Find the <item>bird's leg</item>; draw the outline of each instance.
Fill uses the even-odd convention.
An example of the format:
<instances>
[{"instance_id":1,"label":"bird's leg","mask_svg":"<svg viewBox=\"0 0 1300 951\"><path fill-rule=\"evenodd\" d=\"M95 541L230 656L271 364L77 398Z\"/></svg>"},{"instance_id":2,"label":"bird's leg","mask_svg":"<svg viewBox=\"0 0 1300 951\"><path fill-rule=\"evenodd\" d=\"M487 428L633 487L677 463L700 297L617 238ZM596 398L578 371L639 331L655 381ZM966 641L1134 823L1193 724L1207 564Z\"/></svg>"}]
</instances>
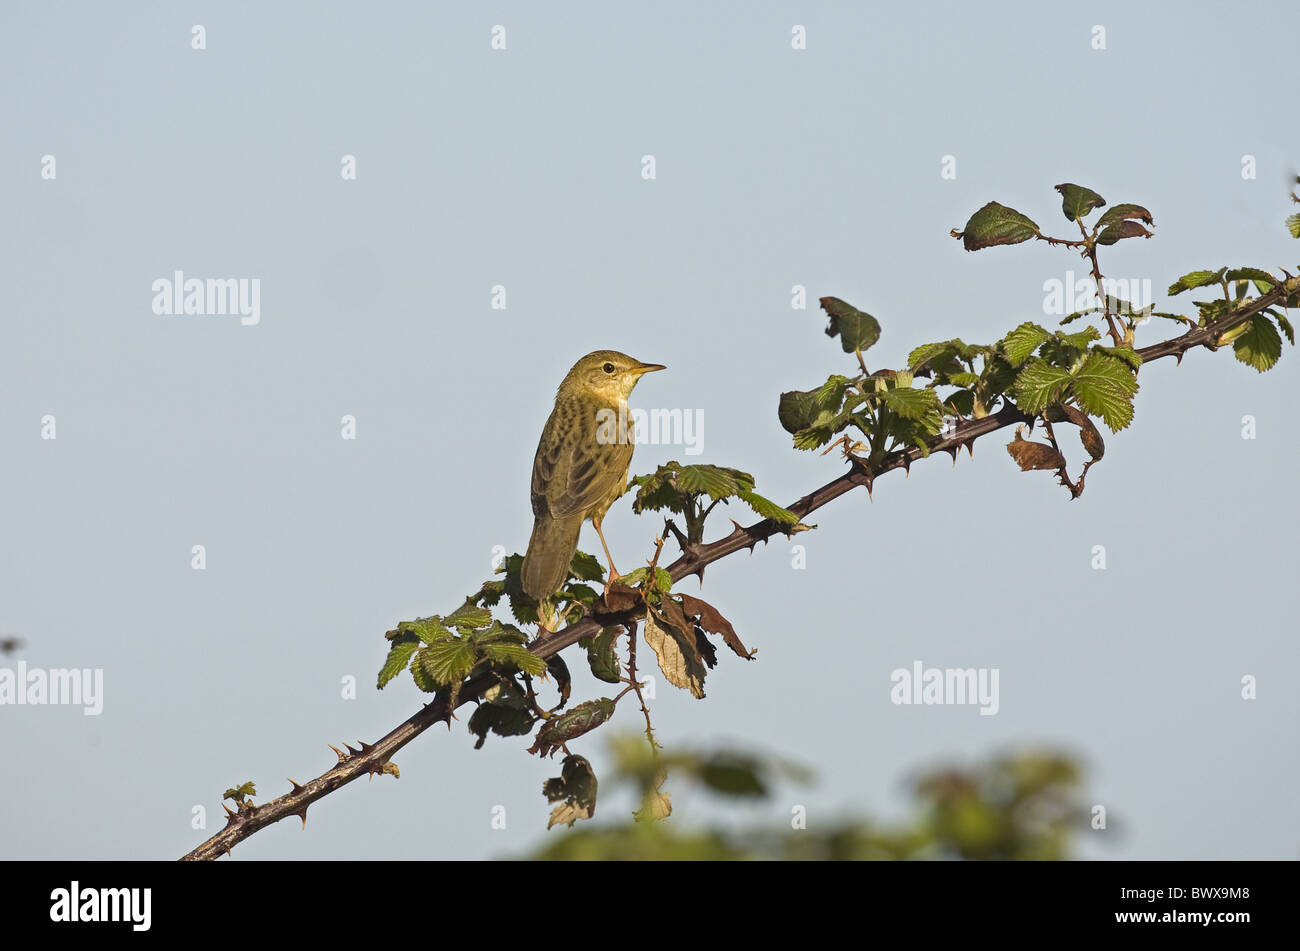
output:
<instances>
[{"instance_id":1,"label":"bird's leg","mask_svg":"<svg viewBox=\"0 0 1300 951\"><path fill-rule=\"evenodd\" d=\"M612 583L620 577L615 567L601 528L603 517L597 517L591 520L600 540L609 565L609 571L605 585L604 592L607 598Z\"/></svg>"}]
</instances>

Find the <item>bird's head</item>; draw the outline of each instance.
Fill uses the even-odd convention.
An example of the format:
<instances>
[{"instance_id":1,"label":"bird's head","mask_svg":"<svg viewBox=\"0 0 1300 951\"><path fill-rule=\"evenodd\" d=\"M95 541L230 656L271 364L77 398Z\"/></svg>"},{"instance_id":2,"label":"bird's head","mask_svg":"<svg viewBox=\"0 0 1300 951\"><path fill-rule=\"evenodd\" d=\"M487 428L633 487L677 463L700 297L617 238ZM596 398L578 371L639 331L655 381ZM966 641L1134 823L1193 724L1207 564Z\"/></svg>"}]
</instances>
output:
<instances>
[{"instance_id":1,"label":"bird's head","mask_svg":"<svg viewBox=\"0 0 1300 951\"><path fill-rule=\"evenodd\" d=\"M643 363L621 352L609 350L591 352L580 359L569 372L560 386L560 391L579 389L583 392L613 404L624 403L641 377L648 372L665 369L663 365Z\"/></svg>"}]
</instances>

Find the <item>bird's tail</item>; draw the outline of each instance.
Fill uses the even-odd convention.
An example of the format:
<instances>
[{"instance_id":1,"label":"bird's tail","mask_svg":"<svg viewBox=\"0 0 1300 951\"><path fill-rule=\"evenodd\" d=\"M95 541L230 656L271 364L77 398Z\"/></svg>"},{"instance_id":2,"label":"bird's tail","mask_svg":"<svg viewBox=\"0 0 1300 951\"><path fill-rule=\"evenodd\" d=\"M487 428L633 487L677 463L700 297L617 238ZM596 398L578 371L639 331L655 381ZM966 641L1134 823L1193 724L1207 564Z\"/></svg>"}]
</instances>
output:
<instances>
[{"instance_id":1,"label":"bird's tail","mask_svg":"<svg viewBox=\"0 0 1300 951\"><path fill-rule=\"evenodd\" d=\"M561 519L546 517L536 519L522 567L521 578L523 589L531 597L539 601L555 593L562 585L567 576L570 563L576 550L583 519L580 514Z\"/></svg>"}]
</instances>

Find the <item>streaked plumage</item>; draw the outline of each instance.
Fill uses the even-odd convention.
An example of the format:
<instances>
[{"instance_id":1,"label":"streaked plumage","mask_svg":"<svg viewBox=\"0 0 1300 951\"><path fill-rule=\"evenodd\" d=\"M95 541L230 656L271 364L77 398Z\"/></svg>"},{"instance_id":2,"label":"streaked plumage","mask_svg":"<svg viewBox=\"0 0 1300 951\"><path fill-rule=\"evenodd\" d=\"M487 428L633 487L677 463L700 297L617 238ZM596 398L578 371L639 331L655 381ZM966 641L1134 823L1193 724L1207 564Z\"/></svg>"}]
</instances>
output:
<instances>
[{"instance_id":1,"label":"streaked plumage","mask_svg":"<svg viewBox=\"0 0 1300 951\"><path fill-rule=\"evenodd\" d=\"M641 375L664 367L640 362L620 352L605 350L586 355L575 364L558 389L554 407L540 438L532 472L531 499L535 522L522 570L523 590L537 600L548 597L562 586L577 547L582 522L591 519L600 534L600 524L606 511L625 490L633 449L634 431L625 401ZM601 426L601 409L613 413L613 425ZM626 421L625 432L618 433L618 421Z\"/></svg>"}]
</instances>

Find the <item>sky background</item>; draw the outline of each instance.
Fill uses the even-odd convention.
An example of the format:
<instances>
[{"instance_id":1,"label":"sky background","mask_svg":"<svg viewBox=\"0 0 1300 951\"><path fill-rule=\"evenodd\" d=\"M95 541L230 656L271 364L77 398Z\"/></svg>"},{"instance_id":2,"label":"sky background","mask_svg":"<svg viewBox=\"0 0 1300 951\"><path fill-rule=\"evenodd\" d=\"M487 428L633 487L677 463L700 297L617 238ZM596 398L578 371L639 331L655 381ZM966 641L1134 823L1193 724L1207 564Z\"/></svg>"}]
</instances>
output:
<instances>
[{"instance_id":1,"label":"sky background","mask_svg":"<svg viewBox=\"0 0 1300 951\"><path fill-rule=\"evenodd\" d=\"M816 297L834 294L877 316L884 328L872 365L900 366L913 346L956 336L985 343L1042 314L1043 281L1086 270L1077 256L1038 243L969 254L948 235L989 199L1014 206L1056 234L1069 235L1053 185L1069 180L1153 211L1156 237L1107 249L1107 274L1152 281L1161 310L1166 286L1189 270L1242 264L1295 268L1300 246L1285 234L1286 176L1300 160L1292 62L1300 9L1282 1L1261 4L911 5L668 3L619 10L598 4L154 4L0 6L0 287L0 631L25 641L1 666L104 668L103 715L68 707L0 707L0 759L7 763L0 858L176 858L219 829L221 791L251 778L262 801L329 768L332 744L377 739L424 702L406 675L375 692L386 630L405 618L449 612L490 575L493 546L522 552L531 526L527 480L557 382L582 353L610 347L670 368L642 381L631 404L703 412L703 453L687 458L679 445L639 445L634 473L674 458L739 467L785 504L842 472L839 458L793 451L776 418L777 395L856 367L823 332ZM788 826L791 804L806 804L813 828L850 815L893 820L909 813L908 779L927 767L1046 745L1079 755L1088 770L1083 801L1107 806L1110 829L1080 837L1078 854L1094 858L1296 858L1300 840L1293 552L1300 425L1290 408L1300 364L1291 348L1267 375L1205 350L1143 369L1134 426L1113 437L1076 502L1045 473L1019 474L996 433L954 467L945 454L819 510L801 571L785 538L709 567L703 591L759 655L751 665L722 654L701 702L660 682L652 714L668 748L739 745L797 759L817 777L757 805L722 804L671 780L676 822ZM435 727L396 756L402 778L357 783L312 806L307 830L285 821L238 846L234 859L471 858L515 855L554 840L540 786L560 765L523 754L528 740L494 738L475 752L465 710L449 732ZM918 660L929 666L1000 668L1000 711L891 705L890 672ZM173 273L261 279L261 320L154 315L152 283ZM604 522L620 568L648 558L661 518L634 516L625 498ZM623 821L633 803L602 797L596 822ZM574 745L601 769L608 761L601 733ZM576 693L603 693L575 655ZM1140 329L1139 346L1177 332L1164 322ZM1258 677L1258 700L1241 699L1242 676ZM492 25L506 26L507 50L490 49ZM791 309L792 286L806 286L809 309ZM357 417L357 439L339 438L345 414ZM57 417L57 440L40 438L44 415ZM807 28L807 50L791 49L793 25ZM357 180L340 177L343 155L356 156ZM191 569L193 545L206 546L207 569ZM1107 569L1091 569L1093 545L1106 546ZM640 716L627 706L614 723L635 730ZM57 179L41 179L42 156L55 156ZM193 25L206 27L206 50L191 49ZM644 154L656 156L657 179L641 178ZM1106 50L1091 49L1094 24L1106 27Z\"/></svg>"}]
</instances>

